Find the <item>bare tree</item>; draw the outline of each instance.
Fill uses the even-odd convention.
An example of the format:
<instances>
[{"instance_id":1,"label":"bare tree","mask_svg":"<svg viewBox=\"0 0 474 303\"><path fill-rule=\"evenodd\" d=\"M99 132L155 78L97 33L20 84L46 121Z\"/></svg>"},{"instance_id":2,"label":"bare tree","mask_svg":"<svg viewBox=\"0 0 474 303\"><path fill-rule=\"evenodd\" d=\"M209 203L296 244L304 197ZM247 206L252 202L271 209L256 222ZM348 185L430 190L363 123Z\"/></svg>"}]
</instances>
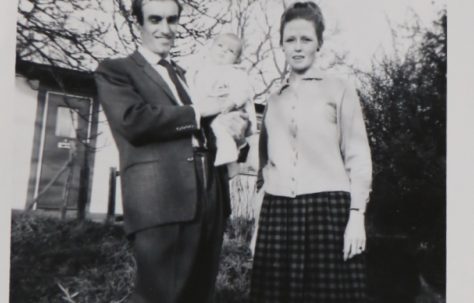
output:
<instances>
[{"instance_id":1,"label":"bare tree","mask_svg":"<svg viewBox=\"0 0 474 303\"><path fill-rule=\"evenodd\" d=\"M139 36L134 19L130 12L131 0L20 0L18 8L17 45L17 55L19 59L79 70L92 71L100 60L107 57L123 56L135 50L139 42ZM255 97L258 102L265 99L274 88L284 77L288 71L278 44L279 28L279 18L283 10L290 1L282 0L185 0L176 47L173 54L183 57L193 54L201 45L228 26L244 40L243 64L256 84ZM338 65L345 59L345 54L334 50L322 52L322 58L327 67ZM337 34L337 29L327 35L326 36Z\"/></svg>"},{"instance_id":2,"label":"bare tree","mask_svg":"<svg viewBox=\"0 0 474 303\"><path fill-rule=\"evenodd\" d=\"M50 66L89 72L94 70L99 61L105 58L124 56L134 51L140 43L140 36L133 17L130 12L131 0L19 0L17 31L17 59L45 64ZM203 45L221 31L229 29L241 37L244 45L242 64L247 70L254 83L255 99L257 103L264 103L270 93L276 89L289 71L279 44L279 18L285 6L285 0L183 0L184 8L180 23L177 42L172 55L183 58L193 54ZM322 55L329 64L337 65L344 57L334 51L330 50ZM62 91L66 91L60 76L51 69L52 74ZM86 145L88 152L96 152L96 146ZM87 144L88 140L84 140L78 144Z\"/></svg>"},{"instance_id":3,"label":"bare tree","mask_svg":"<svg viewBox=\"0 0 474 303\"><path fill-rule=\"evenodd\" d=\"M20 0L18 8L17 37L17 55L19 59L79 70L89 71L94 69L97 63L103 58L128 54L138 46L139 36L130 12L131 0ZM186 0L178 39L177 53L183 56L194 51L195 47L212 36L212 32L222 24L230 21L225 19L226 9L215 9L218 7L222 8L222 0L209 0L204 3L200 3L195 0Z\"/></svg>"},{"instance_id":4,"label":"bare tree","mask_svg":"<svg viewBox=\"0 0 474 303\"><path fill-rule=\"evenodd\" d=\"M284 58L279 42L280 17L283 12L292 1L282 0L244 0L240 1L228 0L231 4L229 13L232 31L236 33L242 38L244 45L242 64L246 67L249 74L255 81L255 94L254 98L257 103L264 103L270 93L276 89L288 74L289 70ZM339 49L329 48L322 51L319 55L320 64L323 69L327 69L344 66L347 53ZM337 26L328 30L325 34L325 39L330 39L340 33Z\"/></svg>"}]
</instances>

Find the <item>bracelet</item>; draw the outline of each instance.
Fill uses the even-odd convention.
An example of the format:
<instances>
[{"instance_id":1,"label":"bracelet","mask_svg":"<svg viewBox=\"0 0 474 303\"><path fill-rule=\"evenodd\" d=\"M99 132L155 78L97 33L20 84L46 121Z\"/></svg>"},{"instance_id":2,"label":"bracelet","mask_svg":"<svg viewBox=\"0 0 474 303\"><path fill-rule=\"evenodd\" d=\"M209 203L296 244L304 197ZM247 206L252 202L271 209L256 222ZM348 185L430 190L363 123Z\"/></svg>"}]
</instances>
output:
<instances>
[{"instance_id":1,"label":"bracelet","mask_svg":"<svg viewBox=\"0 0 474 303\"><path fill-rule=\"evenodd\" d=\"M350 208L350 211L354 211L358 212L363 215L366 213L362 212L359 208Z\"/></svg>"}]
</instances>

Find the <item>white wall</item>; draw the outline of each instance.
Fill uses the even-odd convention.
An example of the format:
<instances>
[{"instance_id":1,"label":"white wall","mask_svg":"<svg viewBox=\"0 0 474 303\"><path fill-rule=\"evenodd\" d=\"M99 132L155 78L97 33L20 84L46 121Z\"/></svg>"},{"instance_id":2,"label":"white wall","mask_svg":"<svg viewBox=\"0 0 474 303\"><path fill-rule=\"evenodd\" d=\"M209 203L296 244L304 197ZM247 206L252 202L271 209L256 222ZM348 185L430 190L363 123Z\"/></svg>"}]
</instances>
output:
<instances>
[{"instance_id":1,"label":"white wall","mask_svg":"<svg viewBox=\"0 0 474 303\"><path fill-rule=\"evenodd\" d=\"M114 167L119 168L119 161L118 152L105 117L101 108L99 116L97 146L97 151L95 155L95 160L92 190L89 211L92 213L106 213L108 204L109 182L109 177L110 167ZM116 204L116 214L121 214L122 212L121 194L120 187L120 176L117 179Z\"/></svg>"},{"instance_id":2,"label":"white wall","mask_svg":"<svg viewBox=\"0 0 474 303\"><path fill-rule=\"evenodd\" d=\"M15 82L15 95L14 106L12 107L14 126L14 139L12 143L13 147L13 158L11 159L10 172L15 187L13 191L14 195L11 207L15 209L23 209L26 202L32 152L37 103L37 91L31 88L24 77L17 76ZM99 116L97 146L97 151L95 157L93 179L89 212L94 213L106 213L107 211L109 188L109 177L110 167L116 167L118 170L119 163L117 150L103 111L101 110ZM258 161L256 152L258 143L258 138L256 135L251 141L251 150L249 154L248 164L252 166L256 167ZM122 214L122 207L120 185L120 176L117 180L116 203L116 214Z\"/></svg>"},{"instance_id":3,"label":"white wall","mask_svg":"<svg viewBox=\"0 0 474 303\"><path fill-rule=\"evenodd\" d=\"M14 185L11 208L16 209L24 209L26 203L32 153L38 94L37 90L31 88L27 81L23 76L17 75L15 79L15 87L14 98L11 109L14 123L11 127L14 134L12 142L12 157L8 160L10 168L8 174L10 174ZM113 166L118 167L118 154L105 117L102 112L99 116L99 127L98 131L100 134L97 141L98 150L95 156L92 190L89 211L95 213L107 213L109 182L109 168ZM116 207L116 213L122 213L120 185L120 178L117 178Z\"/></svg>"},{"instance_id":4,"label":"white wall","mask_svg":"<svg viewBox=\"0 0 474 303\"><path fill-rule=\"evenodd\" d=\"M30 87L26 79L20 76L16 76L15 81L15 85L14 100L9 104L13 105L8 109L4 109L11 112L13 116L14 125L11 125L13 134L11 143L13 147L12 157L9 161L12 168L9 172L3 172L11 175L13 181L12 183L15 188L12 190L13 194L11 205L12 209L23 209L26 202L32 149L33 145L34 127L36 117L37 101L38 92Z\"/></svg>"}]
</instances>

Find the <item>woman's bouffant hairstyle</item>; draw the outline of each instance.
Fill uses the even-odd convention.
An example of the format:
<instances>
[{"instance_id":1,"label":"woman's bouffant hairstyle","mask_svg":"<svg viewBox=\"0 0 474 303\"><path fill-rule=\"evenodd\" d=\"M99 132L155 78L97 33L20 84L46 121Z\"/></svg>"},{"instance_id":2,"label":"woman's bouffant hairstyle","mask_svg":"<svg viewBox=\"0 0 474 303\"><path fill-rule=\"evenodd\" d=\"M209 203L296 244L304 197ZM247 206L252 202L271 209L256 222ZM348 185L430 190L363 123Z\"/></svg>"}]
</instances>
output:
<instances>
[{"instance_id":1,"label":"woman's bouffant hairstyle","mask_svg":"<svg viewBox=\"0 0 474 303\"><path fill-rule=\"evenodd\" d=\"M180 16L182 11L182 6L179 2L178 0L133 0L132 3L132 16L134 16L139 24L143 26L143 12L142 8L145 3L153 1L174 1L178 6L178 16Z\"/></svg>"},{"instance_id":2,"label":"woman's bouffant hairstyle","mask_svg":"<svg viewBox=\"0 0 474 303\"><path fill-rule=\"evenodd\" d=\"M313 23L318 40L319 44L318 50L322 46L323 42L323 34L325 27L324 19L320 7L316 3L312 2L295 2L286 9L281 18L280 29L280 45L284 44L283 43L283 34L286 24L291 21L297 19L303 19Z\"/></svg>"}]
</instances>

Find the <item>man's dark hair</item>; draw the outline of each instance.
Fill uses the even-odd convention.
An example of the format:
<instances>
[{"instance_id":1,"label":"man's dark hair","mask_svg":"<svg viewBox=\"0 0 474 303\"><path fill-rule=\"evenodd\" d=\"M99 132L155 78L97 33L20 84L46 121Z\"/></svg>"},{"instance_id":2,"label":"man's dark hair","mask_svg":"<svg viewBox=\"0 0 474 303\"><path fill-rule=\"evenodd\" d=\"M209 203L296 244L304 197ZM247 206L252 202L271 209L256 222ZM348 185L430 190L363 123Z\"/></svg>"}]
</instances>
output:
<instances>
[{"instance_id":1,"label":"man's dark hair","mask_svg":"<svg viewBox=\"0 0 474 303\"><path fill-rule=\"evenodd\" d=\"M178 0L133 0L132 3L132 16L136 16L135 17L137 21L140 25L143 25L143 12L142 7L144 2L153 1L172 1L176 3L178 7L178 18L181 14L182 10L182 6Z\"/></svg>"}]
</instances>

